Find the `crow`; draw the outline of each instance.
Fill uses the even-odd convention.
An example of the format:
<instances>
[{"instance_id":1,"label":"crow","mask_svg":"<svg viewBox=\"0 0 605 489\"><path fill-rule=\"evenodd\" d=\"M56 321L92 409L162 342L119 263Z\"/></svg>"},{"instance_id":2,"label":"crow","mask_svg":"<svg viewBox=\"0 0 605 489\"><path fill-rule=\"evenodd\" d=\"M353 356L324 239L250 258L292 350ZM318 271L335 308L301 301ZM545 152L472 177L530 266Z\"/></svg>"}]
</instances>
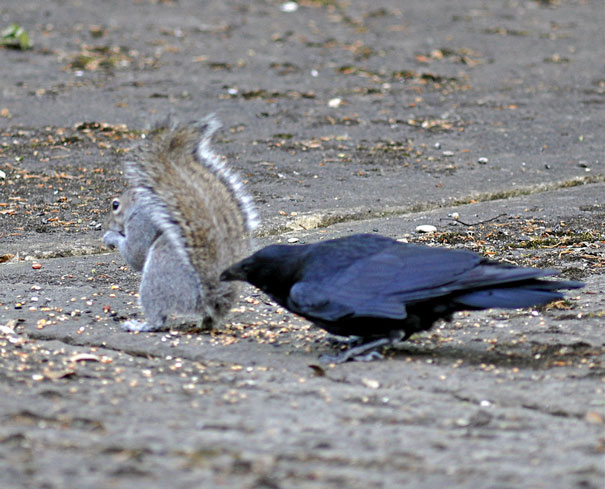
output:
<instances>
[{"instance_id":1,"label":"crow","mask_svg":"<svg viewBox=\"0 0 605 489\"><path fill-rule=\"evenodd\" d=\"M546 304L564 297L557 289L571 289L583 287L582 282L542 280L546 276L557 275L557 270L519 267L488 260L473 252L405 243L377 234L356 234L341 238L301 245L270 245L224 270L220 278L227 281L237 280L246 281L260 289L285 308L309 320L329 333L343 337L352 337L347 343L356 345L336 356L323 356L322 361L340 363L351 359L368 360L381 357L376 349L407 339L414 333L430 329L438 319L450 320L455 311L495 308L520 308Z\"/></svg>"}]
</instances>

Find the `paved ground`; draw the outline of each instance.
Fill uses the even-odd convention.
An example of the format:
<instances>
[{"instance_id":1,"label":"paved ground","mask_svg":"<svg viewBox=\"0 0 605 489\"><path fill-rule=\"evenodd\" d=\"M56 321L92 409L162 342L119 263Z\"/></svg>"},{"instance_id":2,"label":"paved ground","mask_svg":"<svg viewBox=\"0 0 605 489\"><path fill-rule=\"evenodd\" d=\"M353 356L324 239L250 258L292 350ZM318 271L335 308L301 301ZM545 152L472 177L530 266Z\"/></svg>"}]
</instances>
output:
<instances>
[{"instance_id":1,"label":"paved ground","mask_svg":"<svg viewBox=\"0 0 605 489\"><path fill-rule=\"evenodd\" d=\"M0 7L0 28L15 22L27 29L35 45L31 50L0 48L0 393L0 487L5 488L342 488L448 487L597 489L605 487L605 331L605 145L605 72L602 60L605 14L601 0L376 2L304 0L290 13L277 1L112 1L100 2L5 0ZM224 123L215 146L246 179L264 221L255 242L312 241L364 230L441 246L465 247L509 262L561 268L563 276L586 281L586 288L545 309L465 314L388 352L385 361L317 368L317 355L331 350L324 333L273 305L252 288L245 289L227 325L211 333L126 334L118 322L142 314L136 305L137 276L100 245L101 224L109 198L122 188L121 165L153 119L171 112L186 121L214 111ZM435 224L438 233L426 236L414 232L417 224Z\"/></svg>"}]
</instances>

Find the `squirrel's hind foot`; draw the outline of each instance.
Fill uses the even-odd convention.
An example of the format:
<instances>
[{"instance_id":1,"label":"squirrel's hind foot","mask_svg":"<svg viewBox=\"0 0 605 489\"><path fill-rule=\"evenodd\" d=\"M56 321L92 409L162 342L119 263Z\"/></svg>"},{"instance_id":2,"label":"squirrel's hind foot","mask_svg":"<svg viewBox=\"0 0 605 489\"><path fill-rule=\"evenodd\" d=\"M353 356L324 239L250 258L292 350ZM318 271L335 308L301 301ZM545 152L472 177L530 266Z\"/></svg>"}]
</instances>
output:
<instances>
[{"instance_id":1,"label":"squirrel's hind foot","mask_svg":"<svg viewBox=\"0 0 605 489\"><path fill-rule=\"evenodd\" d=\"M122 330L128 332L154 332L175 330L181 332L198 333L211 331L214 327L214 321L210 318L202 318L196 321L187 320L179 321L170 321L161 325L152 325L147 322L139 321L133 319L123 322L121 325Z\"/></svg>"},{"instance_id":2,"label":"squirrel's hind foot","mask_svg":"<svg viewBox=\"0 0 605 489\"><path fill-rule=\"evenodd\" d=\"M158 331L164 328L156 326L155 327L146 322L139 321L135 320L128 320L121 324L122 331L131 332L151 332Z\"/></svg>"}]
</instances>

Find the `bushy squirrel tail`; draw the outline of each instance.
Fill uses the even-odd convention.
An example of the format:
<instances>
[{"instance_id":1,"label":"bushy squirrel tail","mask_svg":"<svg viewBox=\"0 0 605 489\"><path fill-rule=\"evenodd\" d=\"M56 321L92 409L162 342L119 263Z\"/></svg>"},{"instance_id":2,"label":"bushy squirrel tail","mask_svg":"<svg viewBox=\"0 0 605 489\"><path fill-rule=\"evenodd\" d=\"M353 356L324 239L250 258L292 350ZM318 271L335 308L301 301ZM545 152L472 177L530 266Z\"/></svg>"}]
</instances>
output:
<instances>
[{"instance_id":1,"label":"bushy squirrel tail","mask_svg":"<svg viewBox=\"0 0 605 489\"><path fill-rule=\"evenodd\" d=\"M212 115L192 124L180 124L170 119L156 125L151 134L151 142L137 158L126 163L126 175L130 186L144 202L144 208L149 210L152 219L172 243L176 252L189 261L200 276L208 276L208 271L217 276L221 269L231 264L248 251L248 234L258 224L258 217L251 198L246 192L238 175L230 170L210 146L212 136L221 125Z\"/></svg>"}]
</instances>

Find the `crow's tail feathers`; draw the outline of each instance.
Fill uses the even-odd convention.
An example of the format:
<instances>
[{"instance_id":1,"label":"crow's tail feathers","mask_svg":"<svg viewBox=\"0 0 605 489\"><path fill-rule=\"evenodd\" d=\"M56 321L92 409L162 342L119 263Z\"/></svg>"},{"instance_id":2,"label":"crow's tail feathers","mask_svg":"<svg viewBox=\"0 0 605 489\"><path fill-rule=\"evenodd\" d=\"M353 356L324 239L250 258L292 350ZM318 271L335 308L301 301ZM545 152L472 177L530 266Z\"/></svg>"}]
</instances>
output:
<instances>
[{"instance_id":1,"label":"crow's tail feathers","mask_svg":"<svg viewBox=\"0 0 605 489\"><path fill-rule=\"evenodd\" d=\"M534 280L519 284L507 284L508 286L478 290L455 297L455 302L460 305L469 308L477 309L498 308L522 308L547 304L553 301L565 298L562 293L558 292L558 289L574 289L584 287L583 283L575 281L555 281Z\"/></svg>"}]
</instances>

